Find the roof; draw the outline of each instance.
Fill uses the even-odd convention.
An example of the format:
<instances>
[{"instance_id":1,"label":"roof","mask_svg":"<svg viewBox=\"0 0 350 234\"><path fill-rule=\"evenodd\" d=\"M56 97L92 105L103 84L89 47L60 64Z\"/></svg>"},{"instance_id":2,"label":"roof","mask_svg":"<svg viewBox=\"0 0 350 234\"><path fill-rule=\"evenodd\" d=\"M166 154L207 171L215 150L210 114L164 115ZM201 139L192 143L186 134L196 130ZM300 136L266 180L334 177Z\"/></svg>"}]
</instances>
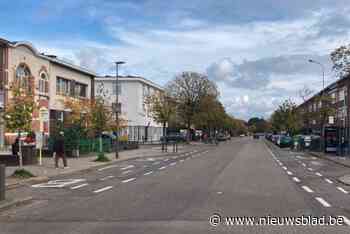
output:
<instances>
[{"instance_id":1,"label":"roof","mask_svg":"<svg viewBox=\"0 0 350 234\"><path fill-rule=\"evenodd\" d=\"M157 84L150 80L143 77L137 76L128 75L126 76L118 76L119 81L137 81L143 83L144 83L160 90L164 90L165 89L161 86ZM111 76L107 75L105 76L99 76L95 78L95 81L99 81L103 82L110 81L114 81L116 78L116 76Z\"/></svg>"},{"instance_id":2,"label":"roof","mask_svg":"<svg viewBox=\"0 0 350 234\"><path fill-rule=\"evenodd\" d=\"M13 42L0 38L0 43L5 44L10 47L15 48L19 46L24 46L28 48L30 50L38 57L42 58L51 62L71 69L85 74L91 76L95 77L96 73L87 69L73 64L58 58L57 56L51 55L47 55L43 53L39 53L39 52L34 46L34 45L29 42L23 41L15 41Z\"/></svg>"},{"instance_id":3,"label":"roof","mask_svg":"<svg viewBox=\"0 0 350 234\"><path fill-rule=\"evenodd\" d=\"M350 75L346 76L337 80L334 82L330 84L323 89L318 92L311 97L307 100L300 104L298 107L300 107L309 102L316 97L328 91L332 90L336 88L338 83L342 82L347 79L350 79Z\"/></svg>"}]
</instances>

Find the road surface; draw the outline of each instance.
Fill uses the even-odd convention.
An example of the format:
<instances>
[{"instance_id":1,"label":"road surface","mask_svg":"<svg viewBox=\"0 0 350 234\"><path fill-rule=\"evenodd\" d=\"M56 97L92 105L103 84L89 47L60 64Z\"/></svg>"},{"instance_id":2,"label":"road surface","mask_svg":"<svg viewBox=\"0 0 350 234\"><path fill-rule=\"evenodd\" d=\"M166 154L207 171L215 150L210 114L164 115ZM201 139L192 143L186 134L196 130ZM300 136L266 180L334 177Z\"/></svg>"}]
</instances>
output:
<instances>
[{"instance_id":1,"label":"road surface","mask_svg":"<svg viewBox=\"0 0 350 234\"><path fill-rule=\"evenodd\" d=\"M339 174L349 172L349 170L306 155L293 153L273 147L269 148L263 140L255 140L248 138L236 138L228 142L210 147L199 147L189 154L162 158L158 157L125 161L82 174L76 173L49 183L19 189L18 192L27 193L36 198L31 204L3 212L0 216L0 233L25 233L29 234L46 233L80 233L84 234L107 233L160 233L310 233L350 233L349 220L345 217L350 217L349 209L350 205L349 188L338 183L335 179ZM264 220L285 217L321 217L323 216L341 219L342 225L331 226L263 225L257 225L256 220ZM254 225L244 225L240 224L230 225L226 224L226 217L250 218L255 216Z\"/></svg>"}]
</instances>

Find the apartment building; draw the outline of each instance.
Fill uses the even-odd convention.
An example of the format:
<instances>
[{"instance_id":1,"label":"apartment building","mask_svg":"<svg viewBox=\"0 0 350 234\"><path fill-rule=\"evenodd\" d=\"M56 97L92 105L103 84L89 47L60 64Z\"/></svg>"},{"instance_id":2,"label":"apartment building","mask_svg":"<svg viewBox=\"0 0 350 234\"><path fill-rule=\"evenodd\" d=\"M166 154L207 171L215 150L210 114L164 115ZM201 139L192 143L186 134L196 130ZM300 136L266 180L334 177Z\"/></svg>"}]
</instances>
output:
<instances>
[{"instance_id":1,"label":"apartment building","mask_svg":"<svg viewBox=\"0 0 350 234\"><path fill-rule=\"evenodd\" d=\"M37 104L38 108L33 114L32 128L34 132L42 131L47 136L54 131L55 127L57 121L63 121L65 114L70 110L65 110L64 103L65 98L90 99L94 97L94 79L96 74L84 68L74 65L55 56L41 53L29 42L12 42L4 39L0 39L0 107L3 112L11 97L10 86L13 81L17 80L24 84L26 88L34 89L35 100ZM9 137L14 134L5 130L3 124L0 125L0 144L3 145L5 141L5 137Z\"/></svg>"},{"instance_id":2,"label":"apartment building","mask_svg":"<svg viewBox=\"0 0 350 234\"><path fill-rule=\"evenodd\" d=\"M163 88L151 81L142 77L134 76L118 76L118 82L119 106L122 118L127 121L127 129L126 127L120 135L127 135L129 140L140 141L158 141L163 134L163 128L161 124L154 121L145 102L147 96L155 92L163 92ZM110 76L101 76L95 78L95 95L104 98L107 105L112 106L112 103L115 103L117 90L116 87L116 77Z\"/></svg>"},{"instance_id":3,"label":"apartment building","mask_svg":"<svg viewBox=\"0 0 350 234\"><path fill-rule=\"evenodd\" d=\"M327 105L334 110L334 115L327 116L324 126L324 133L326 144L326 151L335 151L340 144L342 147L349 148L350 131L349 106L349 98L348 91L350 87L350 75L334 82L302 104L298 108L303 113L309 113L309 115L302 115L309 117L303 119L304 133L321 135L322 127L321 120L313 113L319 112L324 105ZM329 103L323 103L317 98L321 95L326 95L330 97ZM329 145L327 150L327 144Z\"/></svg>"}]
</instances>

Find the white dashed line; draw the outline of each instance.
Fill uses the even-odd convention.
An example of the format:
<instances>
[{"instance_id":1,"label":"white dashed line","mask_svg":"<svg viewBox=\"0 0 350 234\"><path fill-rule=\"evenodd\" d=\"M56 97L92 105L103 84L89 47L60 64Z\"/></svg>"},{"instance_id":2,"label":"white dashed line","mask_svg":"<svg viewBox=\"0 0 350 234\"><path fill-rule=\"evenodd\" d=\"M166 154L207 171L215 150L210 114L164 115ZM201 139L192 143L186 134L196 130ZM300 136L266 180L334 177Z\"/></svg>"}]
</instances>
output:
<instances>
[{"instance_id":1,"label":"white dashed line","mask_svg":"<svg viewBox=\"0 0 350 234\"><path fill-rule=\"evenodd\" d=\"M301 166L306 167L306 164L304 163L301 164L303 165Z\"/></svg>"},{"instance_id":2,"label":"white dashed line","mask_svg":"<svg viewBox=\"0 0 350 234\"><path fill-rule=\"evenodd\" d=\"M325 181L329 183L329 184L333 184L333 181L329 180L331 179L325 178Z\"/></svg>"},{"instance_id":3,"label":"white dashed line","mask_svg":"<svg viewBox=\"0 0 350 234\"><path fill-rule=\"evenodd\" d=\"M176 165L176 162L174 162L169 165L172 166Z\"/></svg>"},{"instance_id":4,"label":"white dashed line","mask_svg":"<svg viewBox=\"0 0 350 234\"><path fill-rule=\"evenodd\" d=\"M350 226L350 221L347 217L343 216L338 216L343 218L343 222L347 225Z\"/></svg>"},{"instance_id":5,"label":"white dashed line","mask_svg":"<svg viewBox=\"0 0 350 234\"><path fill-rule=\"evenodd\" d=\"M113 188L113 186L109 186L93 191L95 193L99 193Z\"/></svg>"},{"instance_id":6,"label":"white dashed line","mask_svg":"<svg viewBox=\"0 0 350 234\"><path fill-rule=\"evenodd\" d=\"M102 181L112 178L116 177L111 175L100 179Z\"/></svg>"},{"instance_id":7,"label":"white dashed line","mask_svg":"<svg viewBox=\"0 0 350 234\"><path fill-rule=\"evenodd\" d=\"M164 162L166 162L170 159L165 159Z\"/></svg>"},{"instance_id":8,"label":"white dashed line","mask_svg":"<svg viewBox=\"0 0 350 234\"><path fill-rule=\"evenodd\" d=\"M149 175L153 173L153 171L151 171L144 174L145 175Z\"/></svg>"},{"instance_id":9,"label":"white dashed line","mask_svg":"<svg viewBox=\"0 0 350 234\"><path fill-rule=\"evenodd\" d=\"M307 186L302 186L302 187L305 191L309 193L313 193L314 191Z\"/></svg>"},{"instance_id":10,"label":"white dashed line","mask_svg":"<svg viewBox=\"0 0 350 234\"><path fill-rule=\"evenodd\" d=\"M313 171L313 169L311 168L306 168L310 171Z\"/></svg>"},{"instance_id":11,"label":"white dashed line","mask_svg":"<svg viewBox=\"0 0 350 234\"><path fill-rule=\"evenodd\" d=\"M290 171L287 171L288 176L289 175L290 175L294 174Z\"/></svg>"},{"instance_id":12,"label":"white dashed line","mask_svg":"<svg viewBox=\"0 0 350 234\"><path fill-rule=\"evenodd\" d=\"M181 160L180 161L180 162L184 162L184 159L183 159Z\"/></svg>"},{"instance_id":13,"label":"white dashed line","mask_svg":"<svg viewBox=\"0 0 350 234\"><path fill-rule=\"evenodd\" d=\"M88 185L89 184L85 183L80 185L78 185L70 188L73 190L78 189L84 187Z\"/></svg>"},{"instance_id":14,"label":"white dashed line","mask_svg":"<svg viewBox=\"0 0 350 234\"><path fill-rule=\"evenodd\" d=\"M315 199L325 207L331 207L331 205L326 201L322 198L320 197L315 197Z\"/></svg>"},{"instance_id":15,"label":"white dashed line","mask_svg":"<svg viewBox=\"0 0 350 234\"><path fill-rule=\"evenodd\" d=\"M127 183L132 181L136 179L137 178L129 178L131 179L123 180L122 183Z\"/></svg>"},{"instance_id":16,"label":"white dashed line","mask_svg":"<svg viewBox=\"0 0 350 234\"><path fill-rule=\"evenodd\" d=\"M123 168L121 168L121 170L125 170L136 167L134 165L130 165L128 166L127 166Z\"/></svg>"},{"instance_id":17,"label":"white dashed line","mask_svg":"<svg viewBox=\"0 0 350 234\"><path fill-rule=\"evenodd\" d=\"M293 177L293 180L298 183L301 181L296 177Z\"/></svg>"},{"instance_id":18,"label":"white dashed line","mask_svg":"<svg viewBox=\"0 0 350 234\"><path fill-rule=\"evenodd\" d=\"M337 187L338 190L346 194L350 193L341 187Z\"/></svg>"},{"instance_id":19,"label":"white dashed line","mask_svg":"<svg viewBox=\"0 0 350 234\"><path fill-rule=\"evenodd\" d=\"M125 171L121 174L127 174L132 172L132 170L128 170L126 171Z\"/></svg>"},{"instance_id":20,"label":"white dashed line","mask_svg":"<svg viewBox=\"0 0 350 234\"><path fill-rule=\"evenodd\" d=\"M167 168L167 166L162 166L164 167L160 167L159 170L162 170Z\"/></svg>"},{"instance_id":21,"label":"white dashed line","mask_svg":"<svg viewBox=\"0 0 350 234\"><path fill-rule=\"evenodd\" d=\"M320 177L324 176L320 173L318 172L317 172L314 174Z\"/></svg>"},{"instance_id":22,"label":"white dashed line","mask_svg":"<svg viewBox=\"0 0 350 234\"><path fill-rule=\"evenodd\" d=\"M283 166L285 167L281 167L285 170L287 170L287 167Z\"/></svg>"},{"instance_id":23,"label":"white dashed line","mask_svg":"<svg viewBox=\"0 0 350 234\"><path fill-rule=\"evenodd\" d=\"M98 171L101 171L106 170L112 168L118 167L120 165L112 165L110 166L109 166L98 169Z\"/></svg>"},{"instance_id":24,"label":"white dashed line","mask_svg":"<svg viewBox=\"0 0 350 234\"><path fill-rule=\"evenodd\" d=\"M154 162L153 165L157 165L161 163L159 162Z\"/></svg>"}]
</instances>

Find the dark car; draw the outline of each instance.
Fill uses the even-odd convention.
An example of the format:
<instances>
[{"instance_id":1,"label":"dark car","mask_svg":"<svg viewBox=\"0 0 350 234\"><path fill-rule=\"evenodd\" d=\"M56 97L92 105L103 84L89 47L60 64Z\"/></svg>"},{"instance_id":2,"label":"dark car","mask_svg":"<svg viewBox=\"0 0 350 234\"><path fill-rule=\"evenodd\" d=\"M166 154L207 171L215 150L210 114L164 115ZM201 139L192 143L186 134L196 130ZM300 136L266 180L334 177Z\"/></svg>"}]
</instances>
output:
<instances>
[{"instance_id":1,"label":"dark car","mask_svg":"<svg viewBox=\"0 0 350 234\"><path fill-rule=\"evenodd\" d=\"M281 136L279 143L279 145L281 148L285 147L289 147L293 144L293 140L292 137L286 136Z\"/></svg>"},{"instance_id":2,"label":"dark car","mask_svg":"<svg viewBox=\"0 0 350 234\"><path fill-rule=\"evenodd\" d=\"M160 138L161 142L184 142L186 141L186 137L183 134L179 133L169 133L165 136L163 136Z\"/></svg>"}]
</instances>

